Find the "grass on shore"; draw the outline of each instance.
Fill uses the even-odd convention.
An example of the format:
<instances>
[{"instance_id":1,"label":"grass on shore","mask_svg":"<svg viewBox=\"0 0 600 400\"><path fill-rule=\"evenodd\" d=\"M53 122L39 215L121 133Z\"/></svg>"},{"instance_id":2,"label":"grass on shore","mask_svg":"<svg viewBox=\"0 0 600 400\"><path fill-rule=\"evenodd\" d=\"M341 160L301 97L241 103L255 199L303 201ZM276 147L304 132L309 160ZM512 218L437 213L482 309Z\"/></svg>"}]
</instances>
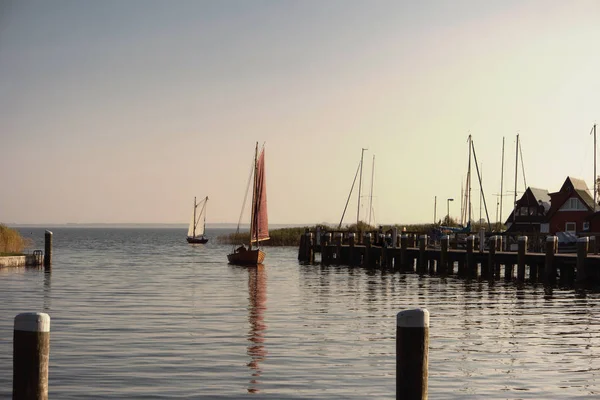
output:
<instances>
[{"instance_id":1,"label":"grass on shore","mask_svg":"<svg viewBox=\"0 0 600 400\"><path fill-rule=\"evenodd\" d=\"M27 247L31 246L31 241L28 239L22 237L19 232L14 229L10 228L3 224L0 224L0 255L22 255L22 251Z\"/></svg>"}]
</instances>

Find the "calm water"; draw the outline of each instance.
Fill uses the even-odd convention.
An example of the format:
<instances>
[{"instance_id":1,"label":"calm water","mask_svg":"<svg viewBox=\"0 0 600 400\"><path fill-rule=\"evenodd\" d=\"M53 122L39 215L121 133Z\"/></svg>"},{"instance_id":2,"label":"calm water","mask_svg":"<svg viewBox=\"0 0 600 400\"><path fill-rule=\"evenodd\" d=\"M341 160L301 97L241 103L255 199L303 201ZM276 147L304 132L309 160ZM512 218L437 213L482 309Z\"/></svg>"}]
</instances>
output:
<instances>
[{"instance_id":1,"label":"calm water","mask_svg":"<svg viewBox=\"0 0 600 400\"><path fill-rule=\"evenodd\" d=\"M51 315L50 397L54 399L131 399L200 398L335 399L395 398L395 318L398 311L422 306L431 312L429 387L430 399L557 399L600 398L600 294L530 286L519 288L514 284L478 282L341 267L299 266L296 248L269 248L264 268L239 268L225 263L229 246L210 244L193 246L185 243L185 229L110 229L58 228L54 231L54 263L51 275L37 269L0 269L0 398L10 398L12 383L12 340L14 315L29 311L44 311ZM36 248L43 248L43 229L21 229L36 241Z\"/></svg>"}]
</instances>

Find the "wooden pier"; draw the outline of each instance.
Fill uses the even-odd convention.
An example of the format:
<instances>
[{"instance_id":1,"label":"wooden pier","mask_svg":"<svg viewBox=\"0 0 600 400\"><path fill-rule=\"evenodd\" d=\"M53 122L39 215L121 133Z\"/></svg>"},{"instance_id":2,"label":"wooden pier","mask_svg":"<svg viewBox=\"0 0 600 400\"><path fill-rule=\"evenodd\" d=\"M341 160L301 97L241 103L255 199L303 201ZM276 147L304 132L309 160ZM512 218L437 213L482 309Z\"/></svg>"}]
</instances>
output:
<instances>
[{"instance_id":1,"label":"wooden pier","mask_svg":"<svg viewBox=\"0 0 600 400\"><path fill-rule=\"evenodd\" d=\"M318 241L314 232L307 232L301 236L298 257L299 261L305 263L315 263L315 255L320 252L320 262L324 265L343 265L370 268L382 268L394 271L446 276L453 275L461 277L524 282L542 282L550 284L571 285L575 284L590 285L600 283L600 257L597 250L595 237L582 237L578 239L576 253L558 253L558 239L555 235L546 237L545 252L528 252L528 239L525 235L518 237L518 251L502 251L502 236L491 236L480 242L484 244L477 247L475 235L466 237L465 249L451 248L450 236L443 236L438 243L430 244L428 235L394 235L379 235L373 240L374 233L364 234L360 244L355 233L349 232L321 233Z\"/></svg>"}]
</instances>

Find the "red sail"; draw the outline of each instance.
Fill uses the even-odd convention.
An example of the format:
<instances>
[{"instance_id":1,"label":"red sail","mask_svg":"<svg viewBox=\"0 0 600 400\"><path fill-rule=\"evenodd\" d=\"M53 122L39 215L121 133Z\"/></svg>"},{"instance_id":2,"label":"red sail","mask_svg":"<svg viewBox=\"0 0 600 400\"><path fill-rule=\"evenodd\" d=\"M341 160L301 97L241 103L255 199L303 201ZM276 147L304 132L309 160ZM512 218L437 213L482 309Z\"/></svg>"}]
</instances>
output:
<instances>
[{"instance_id":1,"label":"red sail","mask_svg":"<svg viewBox=\"0 0 600 400\"><path fill-rule=\"evenodd\" d=\"M255 210L253 231L251 237L252 242L268 240L269 236L268 224L267 205L266 180L265 171L265 151L264 147L257 161L255 188Z\"/></svg>"}]
</instances>

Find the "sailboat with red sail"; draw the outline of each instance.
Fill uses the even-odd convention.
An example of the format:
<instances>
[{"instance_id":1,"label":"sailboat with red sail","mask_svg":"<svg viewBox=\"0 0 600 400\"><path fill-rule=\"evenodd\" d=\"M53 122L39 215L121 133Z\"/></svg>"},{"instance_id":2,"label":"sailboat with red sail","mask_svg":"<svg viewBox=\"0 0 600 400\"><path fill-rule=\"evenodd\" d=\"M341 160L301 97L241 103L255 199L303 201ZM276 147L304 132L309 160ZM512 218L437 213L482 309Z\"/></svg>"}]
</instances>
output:
<instances>
[{"instance_id":1,"label":"sailboat with red sail","mask_svg":"<svg viewBox=\"0 0 600 400\"><path fill-rule=\"evenodd\" d=\"M264 145L259 155L258 152L258 142L255 149L255 153L253 173L254 178L253 183L252 206L250 225L250 238L248 248L244 245L234 249L232 253L227 256L229 263L239 265L257 265L263 263L266 254L258 247L261 242L269 239L266 184L265 167L265 152Z\"/></svg>"}]
</instances>

